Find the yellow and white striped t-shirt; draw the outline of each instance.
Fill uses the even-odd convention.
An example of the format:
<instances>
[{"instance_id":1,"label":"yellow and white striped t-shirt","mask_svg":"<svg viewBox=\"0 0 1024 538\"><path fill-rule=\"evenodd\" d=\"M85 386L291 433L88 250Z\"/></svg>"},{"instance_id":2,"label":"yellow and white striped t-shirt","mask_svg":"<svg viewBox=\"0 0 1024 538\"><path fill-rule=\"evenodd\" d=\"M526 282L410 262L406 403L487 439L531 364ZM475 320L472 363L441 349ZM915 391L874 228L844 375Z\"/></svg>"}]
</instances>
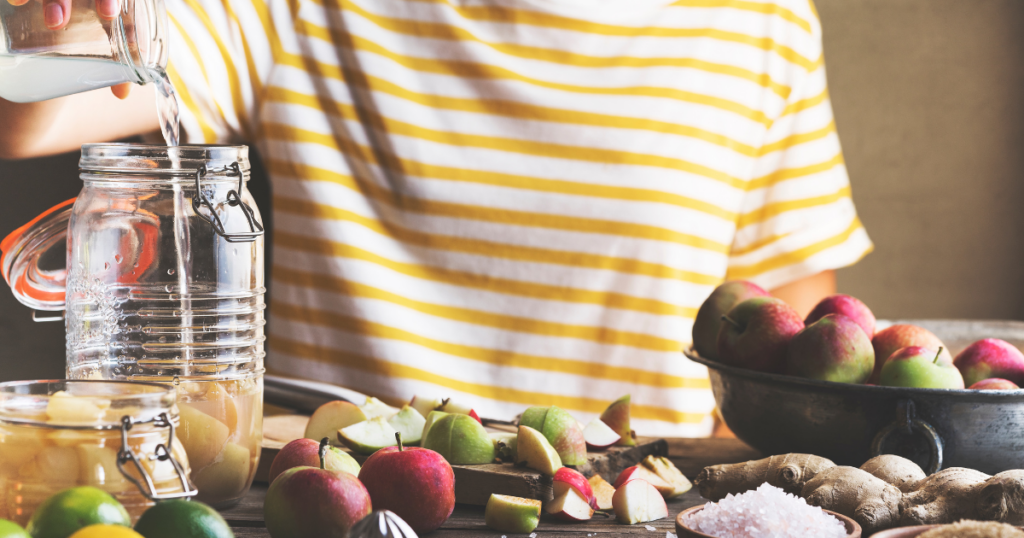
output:
<instances>
[{"instance_id":1,"label":"yellow and white striped t-shirt","mask_svg":"<svg viewBox=\"0 0 1024 538\"><path fill-rule=\"evenodd\" d=\"M703 435L709 431L712 402L705 370L681 356L699 303L725 278L750 279L768 288L857 261L872 247L855 213L826 90L819 21L808 0L171 0L171 74L183 105L182 125L190 142L249 142L258 146L272 177L274 236L268 367L273 371L333 382L386 398L450 396L470 402L485 416L510 418L529 405L560 405L585 422L622 394L632 393L635 429L642 434Z\"/></svg>"}]
</instances>

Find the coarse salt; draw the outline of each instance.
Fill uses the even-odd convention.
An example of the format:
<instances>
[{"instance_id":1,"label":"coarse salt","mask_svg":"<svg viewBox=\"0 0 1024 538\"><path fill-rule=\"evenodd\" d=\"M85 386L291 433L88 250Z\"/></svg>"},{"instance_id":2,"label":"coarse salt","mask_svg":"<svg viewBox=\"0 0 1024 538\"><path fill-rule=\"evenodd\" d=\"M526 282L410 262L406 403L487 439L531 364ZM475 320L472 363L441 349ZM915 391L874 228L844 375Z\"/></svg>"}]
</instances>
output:
<instances>
[{"instance_id":1,"label":"coarse salt","mask_svg":"<svg viewBox=\"0 0 1024 538\"><path fill-rule=\"evenodd\" d=\"M658 530L654 527L649 525L645 525L645 529L652 532Z\"/></svg>"},{"instance_id":2,"label":"coarse salt","mask_svg":"<svg viewBox=\"0 0 1024 538\"><path fill-rule=\"evenodd\" d=\"M686 523L691 529L721 538L804 538L810 536L818 538L845 538L847 534L844 524L833 516L826 513L820 508L808 505L804 499L786 493L780 489L765 483L756 489L737 495L728 495L717 503L707 503L703 509L687 517Z\"/></svg>"}]
</instances>

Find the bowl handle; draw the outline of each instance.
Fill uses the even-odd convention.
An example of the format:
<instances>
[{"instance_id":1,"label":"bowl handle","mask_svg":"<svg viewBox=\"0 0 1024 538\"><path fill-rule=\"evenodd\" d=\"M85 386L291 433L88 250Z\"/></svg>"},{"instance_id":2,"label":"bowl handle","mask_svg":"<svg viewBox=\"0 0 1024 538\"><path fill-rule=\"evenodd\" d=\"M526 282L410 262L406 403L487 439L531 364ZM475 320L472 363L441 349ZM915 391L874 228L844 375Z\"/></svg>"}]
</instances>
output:
<instances>
[{"instance_id":1,"label":"bowl handle","mask_svg":"<svg viewBox=\"0 0 1024 538\"><path fill-rule=\"evenodd\" d=\"M943 459L943 440L933 426L923 420L916 417L915 403L911 400L899 400L897 404L897 418L877 433L872 443L871 450L872 456L882 455L882 446L890 434L897 430L901 430L908 434L917 432L925 437L929 445L930 458L926 473L930 475L942 469Z\"/></svg>"}]
</instances>

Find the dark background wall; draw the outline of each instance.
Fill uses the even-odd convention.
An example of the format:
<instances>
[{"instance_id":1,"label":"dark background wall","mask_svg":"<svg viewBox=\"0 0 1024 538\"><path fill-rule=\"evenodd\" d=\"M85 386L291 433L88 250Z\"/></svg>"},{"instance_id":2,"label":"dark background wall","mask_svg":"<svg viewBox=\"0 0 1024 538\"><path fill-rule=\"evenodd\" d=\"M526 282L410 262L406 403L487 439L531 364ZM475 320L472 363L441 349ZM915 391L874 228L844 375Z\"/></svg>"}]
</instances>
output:
<instances>
[{"instance_id":1,"label":"dark background wall","mask_svg":"<svg viewBox=\"0 0 1024 538\"><path fill-rule=\"evenodd\" d=\"M833 103L859 212L877 248L857 266L839 271L839 290L862 298L880 318L921 317L1024 319L1024 210L1024 85L1024 2L1013 0L820 0L816 2L824 27L826 60ZM6 286L0 286L0 380L63 377L64 341L63 323L33 324L29 311L14 300ZM44 159L0 163L0 236L53 205L76 195L80 187L76 168L77 154ZM258 173L249 186L268 217L269 193L265 178Z\"/></svg>"}]
</instances>

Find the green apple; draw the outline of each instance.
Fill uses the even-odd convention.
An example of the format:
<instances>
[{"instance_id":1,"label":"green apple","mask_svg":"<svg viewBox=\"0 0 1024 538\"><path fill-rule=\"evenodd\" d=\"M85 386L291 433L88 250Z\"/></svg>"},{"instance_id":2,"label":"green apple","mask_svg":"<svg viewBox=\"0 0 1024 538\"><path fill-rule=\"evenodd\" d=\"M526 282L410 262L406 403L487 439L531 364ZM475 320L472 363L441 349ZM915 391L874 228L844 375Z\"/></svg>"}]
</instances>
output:
<instances>
[{"instance_id":1,"label":"green apple","mask_svg":"<svg viewBox=\"0 0 1024 538\"><path fill-rule=\"evenodd\" d=\"M587 462L586 447L583 431L578 422L566 411L556 406L548 407L531 407L524 412L520 420L520 425L524 425L539 431L543 434L558 453L564 465L582 465Z\"/></svg>"},{"instance_id":2,"label":"green apple","mask_svg":"<svg viewBox=\"0 0 1024 538\"><path fill-rule=\"evenodd\" d=\"M486 526L496 531L520 534L530 533L535 530L539 522L542 504L539 500L529 499L504 495L492 494L486 505L485 512L485 522Z\"/></svg>"},{"instance_id":3,"label":"green apple","mask_svg":"<svg viewBox=\"0 0 1024 538\"><path fill-rule=\"evenodd\" d=\"M630 395L627 394L609 405L599 418L603 422L618 434L621 438L615 444L619 446L636 446L635 437L630 426Z\"/></svg>"},{"instance_id":4,"label":"green apple","mask_svg":"<svg viewBox=\"0 0 1024 538\"><path fill-rule=\"evenodd\" d=\"M545 475L553 477L558 470L564 466L557 452L548 441L545 436L535 429L528 426L520 425L517 438L517 463L525 463L527 467L538 471Z\"/></svg>"},{"instance_id":5,"label":"green apple","mask_svg":"<svg viewBox=\"0 0 1024 538\"><path fill-rule=\"evenodd\" d=\"M516 460L517 446L517 440L518 434L509 432L493 432L488 434L494 443L496 454L500 459L513 462Z\"/></svg>"},{"instance_id":6,"label":"green apple","mask_svg":"<svg viewBox=\"0 0 1024 538\"><path fill-rule=\"evenodd\" d=\"M358 407L350 402L338 400L326 403L317 408L307 424L303 437L318 442L326 436L332 446L342 446L337 437L337 431L357 423L367 420L367 415Z\"/></svg>"},{"instance_id":7,"label":"green apple","mask_svg":"<svg viewBox=\"0 0 1024 538\"><path fill-rule=\"evenodd\" d=\"M366 421L354 424L338 431L337 436L342 443L354 451L361 454L371 454L381 448L391 446L397 446L396 429L389 424L384 416L377 416Z\"/></svg>"},{"instance_id":8,"label":"green apple","mask_svg":"<svg viewBox=\"0 0 1024 538\"><path fill-rule=\"evenodd\" d=\"M487 432L481 424L467 415L455 414L449 414L436 420L428 430L427 435L422 441L422 447L439 452L451 465L468 465L493 463L495 456L495 450L494 445Z\"/></svg>"},{"instance_id":9,"label":"green apple","mask_svg":"<svg viewBox=\"0 0 1024 538\"><path fill-rule=\"evenodd\" d=\"M742 301L755 297L770 296L768 292L753 283L742 281L730 281L722 284L716 288L701 305L695 318L692 330L692 340L694 348L700 356L714 360L718 360L717 345L717 340L723 315L727 314L730 310Z\"/></svg>"},{"instance_id":10,"label":"green apple","mask_svg":"<svg viewBox=\"0 0 1024 538\"><path fill-rule=\"evenodd\" d=\"M402 443L412 445L417 444L421 441L426 421L424 417L415 409L406 404L399 413L387 420L389 424L402 435Z\"/></svg>"},{"instance_id":11,"label":"green apple","mask_svg":"<svg viewBox=\"0 0 1024 538\"><path fill-rule=\"evenodd\" d=\"M450 413L439 411L431 411L426 417L422 432L421 438L421 442L426 439L427 436L430 429L434 423L444 417L449 415Z\"/></svg>"},{"instance_id":12,"label":"green apple","mask_svg":"<svg viewBox=\"0 0 1024 538\"><path fill-rule=\"evenodd\" d=\"M399 412L399 409L391 406L374 397L368 397L366 401L360 408L368 419L381 416L387 419L395 415Z\"/></svg>"},{"instance_id":13,"label":"green apple","mask_svg":"<svg viewBox=\"0 0 1024 538\"><path fill-rule=\"evenodd\" d=\"M941 360L943 348L936 350L918 346L911 346L900 349L891 355L882 366L880 377L880 385L885 386L922 388L953 389L965 389L964 379L958 368L954 365Z\"/></svg>"}]
</instances>

